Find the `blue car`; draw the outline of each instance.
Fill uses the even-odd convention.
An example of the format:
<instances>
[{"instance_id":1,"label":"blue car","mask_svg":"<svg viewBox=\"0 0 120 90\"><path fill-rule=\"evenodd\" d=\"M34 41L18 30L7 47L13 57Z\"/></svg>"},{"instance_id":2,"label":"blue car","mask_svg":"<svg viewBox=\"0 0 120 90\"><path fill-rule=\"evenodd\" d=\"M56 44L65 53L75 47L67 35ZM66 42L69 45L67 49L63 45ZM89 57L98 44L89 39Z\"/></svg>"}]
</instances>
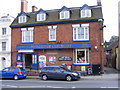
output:
<instances>
[{"instance_id":1,"label":"blue car","mask_svg":"<svg viewBox=\"0 0 120 90\"><path fill-rule=\"evenodd\" d=\"M43 67L40 71L39 75L42 80L53 79L64 79L68 81L75 80L81 79L80 78L80 73L76 72L77 71L72 71L66 68L58 66L45 66L47 67Z\"/></svg>"},{"instance_id":2,"label":"blue car","mask_svg":"<svg viewBox=\"0 0 120 90\"><path fill-rule=\"evenodd\" d=\"M6 67L8 68L4 68L1 72L0 70L0 78L11 78L15 80L17 80L21 78L26 78L27 76L27 74L26 70L22 69L24 68L16 67Z\"/></svg>"}]
</instances>

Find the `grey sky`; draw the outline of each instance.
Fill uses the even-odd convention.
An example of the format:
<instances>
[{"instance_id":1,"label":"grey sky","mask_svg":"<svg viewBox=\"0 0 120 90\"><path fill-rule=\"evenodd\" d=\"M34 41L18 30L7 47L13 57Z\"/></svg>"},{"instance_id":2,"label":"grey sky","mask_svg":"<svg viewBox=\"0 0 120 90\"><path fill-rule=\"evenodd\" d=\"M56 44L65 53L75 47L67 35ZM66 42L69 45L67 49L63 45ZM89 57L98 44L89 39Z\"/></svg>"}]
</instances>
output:
<instances>
[{"instance_id":1,"label":"grey sky","mask_svg":"<svg viewBox=\"0 0 120 90\"><path fill-rule=\"evenodd\" d=\"M120 0L101 0L102 2L103 11L104 21L105 19L104 23L106 26L106 28L104 28L104 39L108 41L111 37L113 35L117 35L118 37L118 1L120 1ZM27 11L31 12L32 9L30 8L34 5L38 7L38 9L42 8L44 10L57 9L61 9L63 5L64 6L65 6L69 8L70 7L80 7L84 5L84 4L88 4L89 6L96 5L97 5L97 0L27 0L28 2L29 10ZM9 13L12 16L16 17L17 15L20 11L20 4L21 0L2 0L2 3L0 3L1 4L0 7L0 15L4 15L5 12L5 14Z\"/></svg>"}]
</instances>

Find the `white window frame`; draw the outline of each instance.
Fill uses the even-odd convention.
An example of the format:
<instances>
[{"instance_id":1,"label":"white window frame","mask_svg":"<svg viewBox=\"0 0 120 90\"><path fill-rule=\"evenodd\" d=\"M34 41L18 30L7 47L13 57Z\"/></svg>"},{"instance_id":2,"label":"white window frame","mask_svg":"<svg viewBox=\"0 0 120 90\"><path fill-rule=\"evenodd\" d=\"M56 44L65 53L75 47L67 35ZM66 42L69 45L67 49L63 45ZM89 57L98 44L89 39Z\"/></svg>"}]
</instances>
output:
<instances>
[{"instance_id":1,"label":"white window frame","mask_svg":"<svg viewBox=\"0 0 120 90\"><path fill-rule=\"evenodd\" d=\"M69 19L70 17L70 11L61 11L60 14L60 19Z\"/></svg>"},{"instance_id":2,"label":"white window frame","mask_svg":"<svg viewBox=\"0 0 120 90\"><path fill-rule=\"evenodd\" d=\"M26 23L27 21L27 16L23 15L22 15L18 17L18 23Z\"/></svg>"},{"instance_id":3,"label":"white window frame","mask_svg":"<svg viewBox=\"0 0 120 90\"><path fill-rule=\"evenodd\" d=\"M7 34L7 29L8 28L4 27L2 29L2 36L8 35Z\"/></svg>"},{"instance_id":4,"label":"white window frame","mask_svg":"<svg viewBox=\"0 0 120 90\"><path fill-rule=\"evenodd\" d=\"M32 28L21 28L21 31L22 31L22 43L32 43L33 42L33 32L34 32L34 28L32 27ZM28 34L29 31L29 35L28 36L26 36L26 32ZM28 38L25 37L28 37ZM28 39L29 38L29 39Z\"/></svg>"},{"instance_id":5,"label":"white window frame","mask_svg":"<svg viewBox=\"0 0 120 90\"><path fill-rule=\"evenodd\" d=\"M77 64L89 64L90 63L89 56L89 49L75 49L75 59L74 63ZM77 62L77 51L84 51L85 53L85 63L81 63ZM88 57L87 57L86 53L87 54L86 52L88 51ZM88 59L88 63L86 59L88 58Z\"/></svg>"},{"instance_id":6,"label":"white window frame","mask_svg":"<svg viewBox=\"0 0 120 90\"><path fill-rule=\"evenodd\" d=\"M40 13L38 14L37 15L37 21L45 21L46 19L46 14L44 13Z\"/></svg>"},{"instance_id":7,"label":"white window frame","mask_svg":"<svg viewBox=\"0 0 120 90\"><path fill-rule=\"evenodd\" d=\"M85 9L81 10L81 18L84 18L91 17L91 9Z\"/></svg>"},{"instance_id":8,"label":"white window frame","mask_svg":"<svg viewBox=\"0 0 120 90\"><path fill-rule=\"evenodd\" d=\"M74 24L72 25L73 29L73 41L80 41L85 40L89 40L89 24L80 24L82 25L78 24ZM83 33L84 33L83 36L84 34L83 38L79 38L79 34L81 34L77 32L82 32L80 31L84 30ZM76 33L75 31L76 28Z\"/></svg>"},{"instance_id":9,"label":"white window frame","mask_svg":"<svg viewBox=\"0 0 120 90\"><path fill-rule=\"evenodd\" d=\"M56 28L57 28L57 26L48 26L48 29L49 29L49 41L56 41ZM51 34L52 34L53 37L51 38ZM53 32L54 29L54 33L50 33ZM53 35L54 35L54 36ZM53 38L54 37L54 38Z\"/></svg>"},{"instance_id":10,"label":"white window frame","mask_svg":"<svg viewBox=\"0 0 120 90\"><path fill-rule=\"evenodd\" d=\"M2 42L2 51L6 51L7 49L7 42Z\"/></svg>"}]
</instances>

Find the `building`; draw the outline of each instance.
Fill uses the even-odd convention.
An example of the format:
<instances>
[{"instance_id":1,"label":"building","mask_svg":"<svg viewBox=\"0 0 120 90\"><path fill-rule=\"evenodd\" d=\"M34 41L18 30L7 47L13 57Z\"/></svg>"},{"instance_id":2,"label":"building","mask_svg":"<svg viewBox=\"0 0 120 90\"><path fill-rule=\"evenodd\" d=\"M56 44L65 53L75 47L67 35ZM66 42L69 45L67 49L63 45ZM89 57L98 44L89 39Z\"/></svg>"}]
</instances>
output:
<instances>
[{"instance_id":1,"label":"building","mask_svg":"<svg viewBox=\"0 0 120 90\"><path fill-rule=\"evenodd\" d=\"M110 67L112 67L118 70L118 66L119 68L118 63L118 55L119 57L118 52L118 46L119 40L117 40L113 42L106 48L106 65Z\"/></svg>"},{"instance_id":2,"label":"building","mask_svg":"<svg viewBox=\"0 0 120 90\"><path fill-rule=\"evenodd\" d=\"M119 40L119 42L118 49L118 69L120 72L120 41ZM119 39L120 40L120 9L118 6L118 19L119 19L118 22L119 24L118 25L119 29L118 27L119 31L118 29L119 32L118 33ZM120 6L120 2L119 1L118 5L119 7Z\"/></svg>"},{"instance_id":3,"label":"building","mask_svg":"<svg viewBox=\"0 0 120 90\"><path fill-rule=\"evenodd\" d=\"M13 21L14 19L14 17L13 17L8 14L9 15L7 15L0 17L0 70L6 67L11 66L11 28L9 27Z\"/></svg>"},{"instance_id":4,"label":"building","mask_svg":"<svg viewBox=\"0 0 120 90\"><path fill-rule=\"evenodd\" d=\"M11 24L12 32L12 65L15 66L22 67L31 72L36 71L45 66L56 65L68 65L66 66L73 70L84 71L85 71L93 65L99 65L103 68L101 70L103 73L104 59L103 37L103 21L102 8L100 0L97 0L97 5L95 6L89 6L85 3L82 7L78 7L68 8L64 6L60 9L49 10L45 10L41 9L37 10L37 7L33 6L32 8L32 12L28 12L27 9L28 2L25 0L21 0L21 11L15 19L13 23Z\"/></svg>"}]
</instances>

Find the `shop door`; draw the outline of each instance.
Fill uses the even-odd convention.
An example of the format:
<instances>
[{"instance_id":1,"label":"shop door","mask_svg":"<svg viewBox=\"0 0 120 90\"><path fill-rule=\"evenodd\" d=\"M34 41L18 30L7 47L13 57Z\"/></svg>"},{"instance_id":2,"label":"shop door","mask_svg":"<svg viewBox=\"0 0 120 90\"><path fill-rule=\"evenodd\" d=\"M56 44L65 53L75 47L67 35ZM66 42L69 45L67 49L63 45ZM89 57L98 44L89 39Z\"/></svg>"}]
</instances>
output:
<instances>
[{"instance_id":1,"label":"shop door","mask_svg":"<svg viewBox=\"0 0 120 90\"><path fill-rule=\"evenodd\" d=\"M30 69L31 69L32 59L32 54L25 54L25 68Z\"/></svg>"},{"instance_id":2,"label":"shop door","mask_svg":"<svg viewBox=\"0 0 120 90\"><path fill-rule=\"evenodd\" d=\"M32 56L32 62L31 69L33 70L37 70L38 68L38 58L37 53L33 53Z\"/></svg>"}]
</instances>

